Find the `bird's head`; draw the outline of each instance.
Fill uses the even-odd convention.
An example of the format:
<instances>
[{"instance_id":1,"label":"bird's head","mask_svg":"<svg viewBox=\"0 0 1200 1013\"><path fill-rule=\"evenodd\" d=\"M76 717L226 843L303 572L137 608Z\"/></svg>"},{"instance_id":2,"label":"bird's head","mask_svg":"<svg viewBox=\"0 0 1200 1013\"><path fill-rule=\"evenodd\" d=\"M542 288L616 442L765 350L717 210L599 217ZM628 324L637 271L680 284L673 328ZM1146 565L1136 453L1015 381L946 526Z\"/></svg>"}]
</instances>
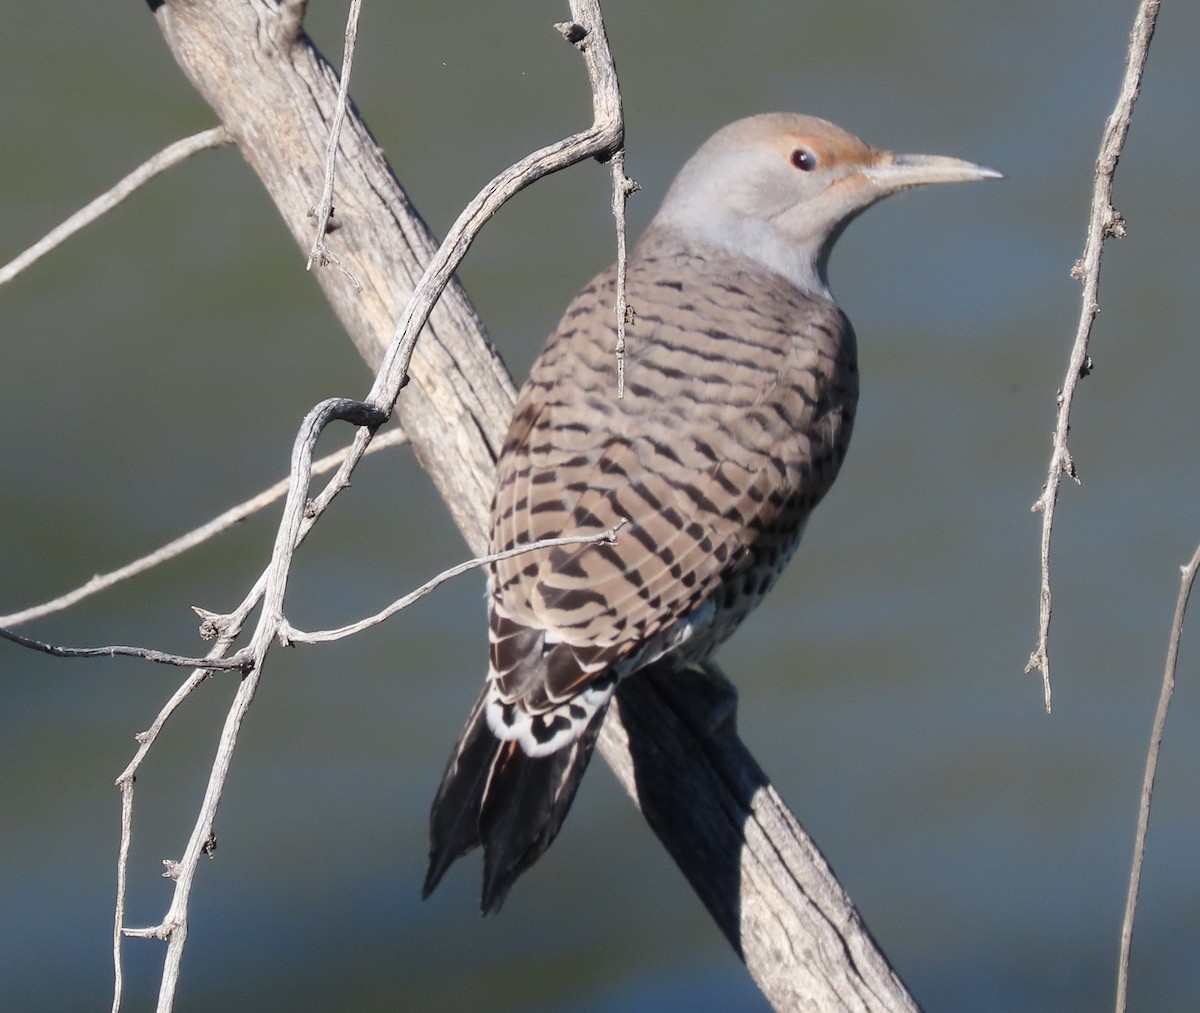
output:
<instances>
[{"instance_id":1,"label":"bird's head","mask_svg":"<svg viewBox=\"0 0 1200 1013\"><path fill-rule=\"evenodd\" d=\"M828 121L798 114L774 113L738 120L715 133L680 170L665 199L654 224L677 232L684 240L701 241L747 257L793 280L802 290L827 293L825 270L830 250L843 229L861 211L891 194L926 184L970 181L1000 177L1000 173L964 160L935 155L900 155L874 148Z\"/></svg>"}]
</instances>

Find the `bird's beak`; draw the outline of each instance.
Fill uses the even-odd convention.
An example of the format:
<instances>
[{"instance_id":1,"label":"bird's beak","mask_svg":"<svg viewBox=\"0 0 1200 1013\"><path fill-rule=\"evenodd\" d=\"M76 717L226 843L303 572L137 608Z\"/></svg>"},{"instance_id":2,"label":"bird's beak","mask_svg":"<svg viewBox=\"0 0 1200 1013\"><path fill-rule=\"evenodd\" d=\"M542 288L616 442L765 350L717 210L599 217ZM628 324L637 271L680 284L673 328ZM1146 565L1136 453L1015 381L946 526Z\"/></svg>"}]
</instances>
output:
<instances>
[{"instance_id":1,"label":"bird's beak","mask_svg":"<svg viewBox=\"0 0 1200 1013\"><path fill-rule=\"evenodd\" d=\"M928 184L962 182L996 178L1002 178L1003 174L997 171L965 160L944 156L903 154L899 155L888 152L881 152L874 164L863 169L862 174L883 194L889 194L905 189Z\"/></svg>"}]
</instances>

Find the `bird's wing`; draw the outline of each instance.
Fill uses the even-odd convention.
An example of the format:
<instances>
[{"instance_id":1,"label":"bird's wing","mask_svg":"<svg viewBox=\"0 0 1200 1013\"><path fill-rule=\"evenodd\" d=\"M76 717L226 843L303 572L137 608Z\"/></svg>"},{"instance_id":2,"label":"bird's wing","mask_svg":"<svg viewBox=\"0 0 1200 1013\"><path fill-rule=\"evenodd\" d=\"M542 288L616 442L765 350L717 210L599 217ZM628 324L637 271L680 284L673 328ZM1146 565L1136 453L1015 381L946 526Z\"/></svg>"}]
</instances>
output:
<instances>
[{"instance_id":1,"label":"bird's wing","mask_svg":"<svg viewBox=\"0 0 1200 1013\"><path fill-rule=\"evenodd\" d=\"M640 313L631 327L625 398L617 400L611 346L610 290L603 275L573 303L522 393L502 458L493 515L492 549L504 549L558 535L599 533L625 520L614 544L571 545L531 551L492 567L492 673L502 698L538 712L566 700L708 600L754 563L754 545L798 529L808 511L828 486L848 437L848 413L841 402L804 385L823 371L813 367L841 337L844 318L830 305L795 299L792 313L766 319L749 335L722 331L720 313L677 290L649 287L630 293Z\"/></svg>"}]
</instances>

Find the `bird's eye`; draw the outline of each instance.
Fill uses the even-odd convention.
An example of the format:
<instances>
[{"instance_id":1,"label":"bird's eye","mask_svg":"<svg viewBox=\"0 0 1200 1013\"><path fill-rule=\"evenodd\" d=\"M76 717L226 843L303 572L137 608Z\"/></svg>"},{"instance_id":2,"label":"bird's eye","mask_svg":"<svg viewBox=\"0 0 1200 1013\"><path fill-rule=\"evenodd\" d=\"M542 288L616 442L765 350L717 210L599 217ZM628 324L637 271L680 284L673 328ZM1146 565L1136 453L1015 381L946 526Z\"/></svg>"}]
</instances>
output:
<instances>
[{"instance_id":1,"label":"bird's eye","mask_svg":"<svg viewBox=\"0 0 1200 1013\"><path fill-rule=\"evenodd\" d=\"M790 162L796 169L807 172L817 168L817 158L813 152L804 148L795 148L790 155Z\"/></svg>"}]
</instances>

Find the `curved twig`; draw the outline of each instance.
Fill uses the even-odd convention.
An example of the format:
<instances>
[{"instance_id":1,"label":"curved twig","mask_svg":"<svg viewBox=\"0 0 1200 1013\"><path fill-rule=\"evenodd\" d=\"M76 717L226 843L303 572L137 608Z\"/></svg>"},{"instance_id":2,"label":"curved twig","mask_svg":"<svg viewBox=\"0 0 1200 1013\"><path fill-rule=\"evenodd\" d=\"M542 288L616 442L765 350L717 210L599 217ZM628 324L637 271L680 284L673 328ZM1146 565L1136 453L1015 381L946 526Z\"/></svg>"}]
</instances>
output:
<instances>
[{"instance_id":1,"label":"curved twig","mask_svg":"<svg viewBox=\"0 0 1200 1013\"><path fill-rule=\"evenodd\" d=\"M541 178L591 158L614 156L624 143L624 126L619 88L598 8L582 13L589 5L572 1L572 9L578 20L556 26L584 56L592 88L594 120L590 127L531 153L489 181L459 215L414 290L400 318L367 402L388 413L406 380L416 340L433 307L485 223L512 197Z\"/></svg>"}]
</instances>

